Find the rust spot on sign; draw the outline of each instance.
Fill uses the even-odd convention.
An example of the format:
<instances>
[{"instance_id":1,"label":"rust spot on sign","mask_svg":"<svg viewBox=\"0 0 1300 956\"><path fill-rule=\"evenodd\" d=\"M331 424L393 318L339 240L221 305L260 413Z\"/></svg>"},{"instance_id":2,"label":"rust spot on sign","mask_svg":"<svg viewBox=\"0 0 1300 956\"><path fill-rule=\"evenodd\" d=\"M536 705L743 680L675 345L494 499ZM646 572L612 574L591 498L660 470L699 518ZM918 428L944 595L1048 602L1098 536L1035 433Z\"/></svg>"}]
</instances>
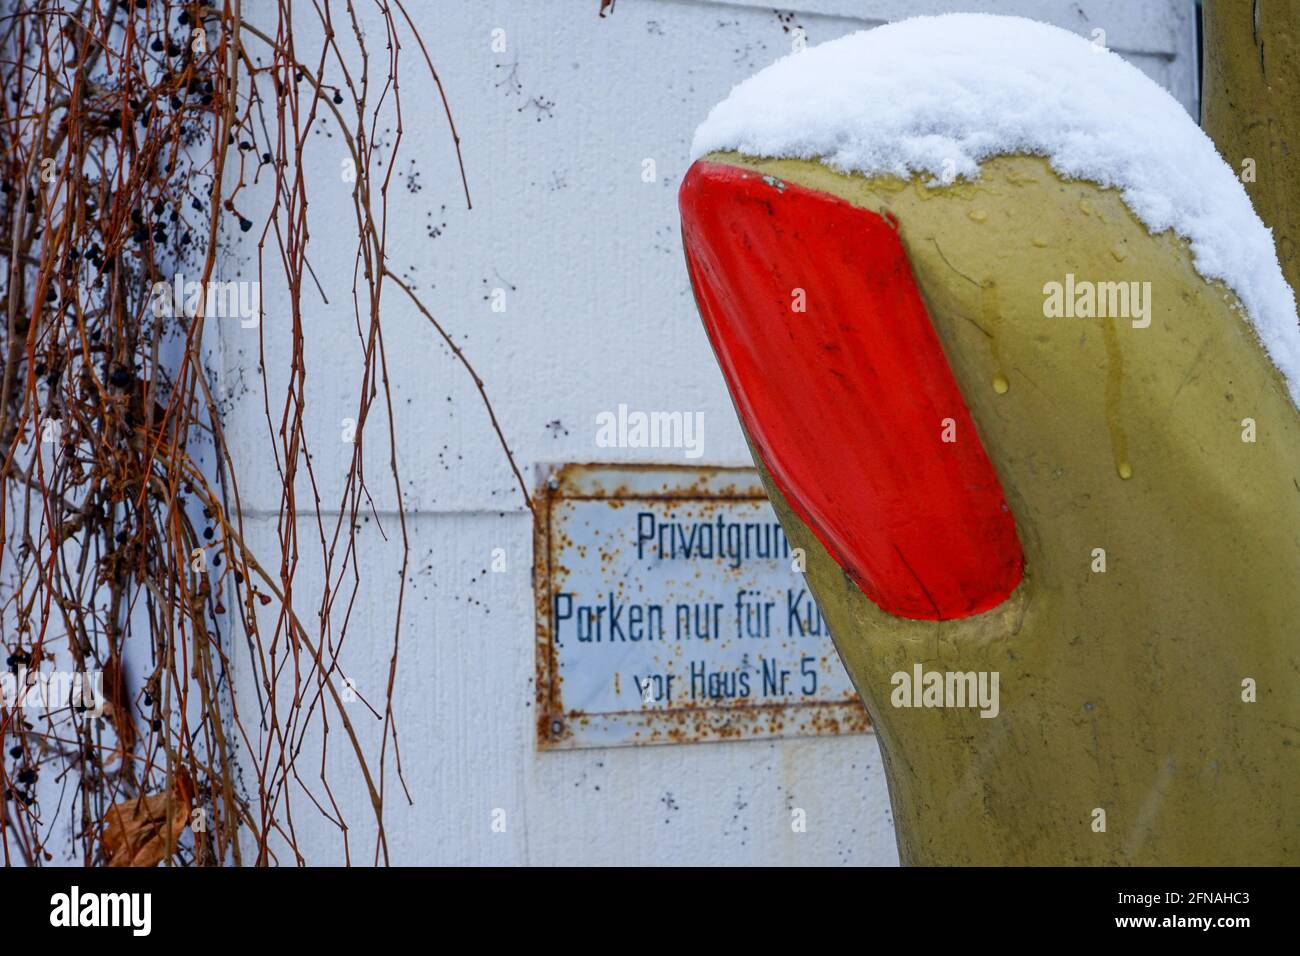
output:
<instances>
[{"instance_id":1,"label":"rust spot on sign","mask_svg":"<svg viewBox=\"0 0 1300 956\"><path fill-rule=\"evenodd\" d=\"M835 651L827 629L754 469L656 465L567 465L548 475L537 496L535 527L537 643L537 738L540 749L574 748L868 732L870 723Z\"/></svg>"}]
</instances>

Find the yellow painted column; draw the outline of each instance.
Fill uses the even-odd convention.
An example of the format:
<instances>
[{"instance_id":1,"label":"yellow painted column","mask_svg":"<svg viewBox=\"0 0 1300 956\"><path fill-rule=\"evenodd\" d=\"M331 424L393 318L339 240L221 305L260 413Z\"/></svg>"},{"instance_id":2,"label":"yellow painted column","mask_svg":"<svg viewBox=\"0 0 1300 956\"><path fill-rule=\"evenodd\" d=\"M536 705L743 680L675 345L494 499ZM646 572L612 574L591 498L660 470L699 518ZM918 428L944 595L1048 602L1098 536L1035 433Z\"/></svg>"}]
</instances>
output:
<instances>
[{"instance_id":1,"label":"yellow painted column","mask_svg":"<svg viewBox=\"0 0 1300 956\"><path fill-rule=\"evenodd\" d=\"M1300 126L1300 4L1292 0L1209 0L1203 6L1204 54L1202 125L1227 163L1238 173L1260 218L1272 229L1282 269L1293 290L1300 290Z\"/></svg>"}]
</instances>

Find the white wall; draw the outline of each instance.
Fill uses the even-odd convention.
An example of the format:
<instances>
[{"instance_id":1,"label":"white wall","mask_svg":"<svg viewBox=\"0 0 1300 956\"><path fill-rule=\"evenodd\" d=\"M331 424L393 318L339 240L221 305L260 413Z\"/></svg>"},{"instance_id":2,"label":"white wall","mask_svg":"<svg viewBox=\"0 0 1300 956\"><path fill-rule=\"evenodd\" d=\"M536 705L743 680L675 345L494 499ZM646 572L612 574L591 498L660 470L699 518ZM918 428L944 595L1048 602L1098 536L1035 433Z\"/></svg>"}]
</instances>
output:
<instances>
[{"instance_id":1,"label":"white wall","mask_svg":"<svg viewBox=\"0 0 1300 956\"><path fill-rule=\"evenodd\" d=\"M675 199L694 126L732 85L790 50L788 29L801 24L812 44L911 12L974 9L1031 15L1089 35L1094 28L1195 112L1191 1L1007 0L947 4L936 0L801 0L785 22L758 0L619 0L612 17L597 18L598 0L407 3L424 34L459 125L475 208L465 210L445 122L413 43L405 50L404 135L391 202L389 253L475 362L529 481L548 462L680 460L680 452L599 449L593 416L622 402L634 408L704 411L706 464L747 464L747 453L692 302L682 261ZM402 863L721 863L894 864L896 856L889 805L875 740L870 736L537 753L534 744L531 524L470 380L418 313L390 286L383 309L412 551L396 699L405 774L415 804L407 807L389 764L387 826L394 861ZM311 262L332 304L307 295L308 418L322 500L333 503L352 449L340 440L341 420L356 413L359 350L350 305L353 220L340 140L315 134L307 163L313 189ZM370 485L390 540L384 543L370 520L359 531L366 577L343 659L362 692L382 699L391 644L394 583L399 563L385 426L375 419L366 433ZM252 375L259 334L232 323L222 327L219 362L232 412L227 422L254 537L274 553L278 489L260 386ZM331 744L332 783L351 827L354 861L369 860L373 841L365 790L353 783L337 732ZM284 293L265 275L263 337L277 422L288 343ZM342 859L337 830L300 797L294 804L300 844L315 863ZM304 520L299 592L313 608L320 560L312 522ZM495 546L508 550L510 572L483 574ZM319 34L301 13L294 42L309 50ZM485 296L495 286L508 288L505 314L490 312ZM790 833L792 807L807 810L807 833ZM492 53L490 31L505 28L508 52ZM491 832L492 809L507 811L507 833ZM644 159L656 160L658 182L641 182ZM355 704L352 717L374 741L377 734ZM382 47L378 22L371 20L371 41ZM413 171L421 189L406 191Z\"/></svg>"}]
</instances>

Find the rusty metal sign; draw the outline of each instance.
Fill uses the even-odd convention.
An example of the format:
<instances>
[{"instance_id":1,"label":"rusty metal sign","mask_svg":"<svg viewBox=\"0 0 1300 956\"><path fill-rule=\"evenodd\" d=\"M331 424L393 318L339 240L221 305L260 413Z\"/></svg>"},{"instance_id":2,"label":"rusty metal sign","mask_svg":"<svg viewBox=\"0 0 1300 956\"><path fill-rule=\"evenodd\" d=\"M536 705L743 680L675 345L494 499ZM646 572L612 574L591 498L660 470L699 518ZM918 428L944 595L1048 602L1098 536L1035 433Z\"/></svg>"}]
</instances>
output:
<instances>
[{"instance_id":1,"label":"rusty metal sign","mask_svg":"<svg viewBox=\"0 0 1300 956\"><path fill-rule=\"evenodd\" d=\"M538 744L542 750L867 732L870 723L834 648L825 623L753 468L568 465L550 474L537 498L536 548Z\"/></svg>"}]
</instances>

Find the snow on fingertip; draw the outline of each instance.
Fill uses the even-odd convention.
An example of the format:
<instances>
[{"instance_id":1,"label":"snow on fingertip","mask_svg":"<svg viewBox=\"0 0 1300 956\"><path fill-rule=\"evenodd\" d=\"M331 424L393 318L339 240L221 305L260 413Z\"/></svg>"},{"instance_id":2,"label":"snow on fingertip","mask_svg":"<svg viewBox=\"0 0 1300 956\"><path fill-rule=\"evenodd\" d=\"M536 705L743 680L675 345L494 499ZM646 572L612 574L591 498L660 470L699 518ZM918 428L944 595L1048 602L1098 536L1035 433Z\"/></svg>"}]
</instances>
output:
<instances>
[{"instance_id":1,"label":"snow on fingertip","mask_svg":"<svg viewBox=\"0 0 1300 956\"><path fill-rule=\"evenodd\" d=\"M1060 175L1118 189L1130 209L1154 235L1168 229L1188 240L1197 272L1208 280L1220 280L1236 294L1264 346L1286 379L1294 402L1300 407L1300 335L1294 295L1281 271L1271 234L1256 214L1241 182L1181 105L1154 81L1118 56L1064 29L1024 18L979 14L953 14L898 21L790 54L736 86L695 131L691 159L716 151L733 151L754 157L818 159L841 171L875 175L930 174L936 184L977 177L980 162L995 156L1020 153L1043 156Z\"/></svg>"}]
</instances>

